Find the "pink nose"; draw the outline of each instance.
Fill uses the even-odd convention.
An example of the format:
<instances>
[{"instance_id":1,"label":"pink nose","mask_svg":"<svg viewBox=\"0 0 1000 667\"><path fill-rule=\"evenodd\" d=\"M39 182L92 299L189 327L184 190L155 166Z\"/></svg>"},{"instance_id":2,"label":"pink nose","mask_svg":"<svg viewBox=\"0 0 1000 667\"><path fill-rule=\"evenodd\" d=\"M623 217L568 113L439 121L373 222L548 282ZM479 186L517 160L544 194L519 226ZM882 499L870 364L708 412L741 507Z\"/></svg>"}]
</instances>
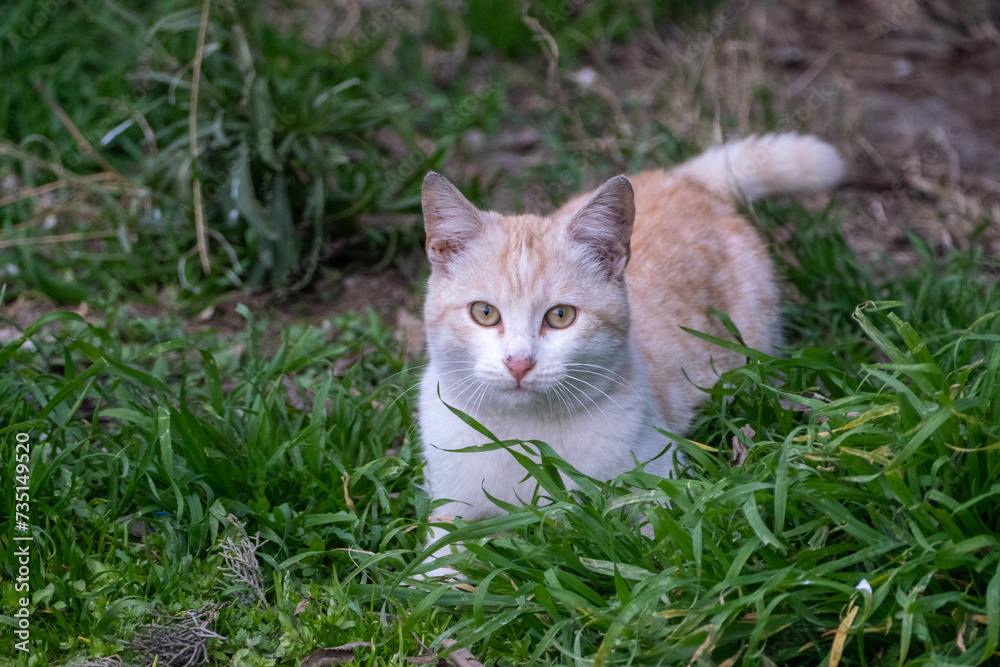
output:
<instances>
[{"instance_id":1,"label":"pink nose","mask_svg":"<svg viewBox=\"0 0 1000 667\"><path fill-rule=\"evenodd\" d=\"M504 361L507 368L519 385L521 381L526 375L535 365L535 361L532 357L522 358L517 358L509 357Z\"/></svg>"}]
</instances>

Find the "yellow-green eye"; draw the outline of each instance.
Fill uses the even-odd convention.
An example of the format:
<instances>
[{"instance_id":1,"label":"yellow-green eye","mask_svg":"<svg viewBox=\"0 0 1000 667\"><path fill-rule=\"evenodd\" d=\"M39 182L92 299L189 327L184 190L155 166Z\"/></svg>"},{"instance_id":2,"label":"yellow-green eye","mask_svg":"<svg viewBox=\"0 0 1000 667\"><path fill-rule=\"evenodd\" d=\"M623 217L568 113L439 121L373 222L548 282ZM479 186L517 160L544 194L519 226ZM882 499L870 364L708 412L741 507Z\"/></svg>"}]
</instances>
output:
<instances>
[{"instance_id":1,"label":"yellow-green eye","mask_svg":"<svg viewBox=\"0 0 1000 667\"><path fill-rule=\"evenodd\" d=\"M471 304L470 309L471 317L479 324L483 326L496 326L500 321L500 312L496 307L483 301L478 301Z\"/></svg>"},{"instance_id":2,"label":"yellow-green eye","mask_svg":"<svg viewBox=\"0 0 1000 667\"><path fill-rule=\"evenodd\" d=\"M577 311L575 307L570 305L560 304L549 309L545 315L544 320L545 324L554 329L562 329L571 325L574 321L576 317Z\"/></svg>"}]
</instances>

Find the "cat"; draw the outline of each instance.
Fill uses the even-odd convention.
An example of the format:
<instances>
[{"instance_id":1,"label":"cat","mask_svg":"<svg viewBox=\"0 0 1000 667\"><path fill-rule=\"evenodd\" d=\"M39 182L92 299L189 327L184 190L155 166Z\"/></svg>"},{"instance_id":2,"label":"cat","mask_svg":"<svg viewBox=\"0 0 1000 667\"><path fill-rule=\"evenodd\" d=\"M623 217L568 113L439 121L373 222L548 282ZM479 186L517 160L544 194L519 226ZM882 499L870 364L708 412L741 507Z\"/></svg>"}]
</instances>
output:
<instances>
[{"instance_id":1,"label":"cat","mask_svg":"<svg viewBox=\"0 0 1000 667\"><path fill-rule=\"evenodd\" d=\"M671 443L656 427L683 434L706 395L699 387L711 387L721 373L744 363L746 358L684 332L682 326L722 338L732 338L712 309L728 314L747 346L775 355L782 341L779 302L780 285L764 241L735 207L741 199L752 201L771 193L828 189L840 181L845 167L835 148L814 137L788 133L751 137L711 149L669 171L660 169L612 178L595 191L575 196L550 216L508 215L478 210L444 177L431 171L423 182L422 201L430 269L424 312L429 362L421 380L418 419L427 488L433 500L448 499L434 512L441 517L486 518L503 512L487 495L518 505L531 499L536 486L507 450L461 453L449 451L483 444L488 440L453 413L445 403L467 413L501 439L543 440L580 473L608 481L643 462L646 471L665 477L675 474ZM447 532L435 526L431 543ZM437 568L427 576L446 574L448 568Z\"/></svg>"}]
</instances>

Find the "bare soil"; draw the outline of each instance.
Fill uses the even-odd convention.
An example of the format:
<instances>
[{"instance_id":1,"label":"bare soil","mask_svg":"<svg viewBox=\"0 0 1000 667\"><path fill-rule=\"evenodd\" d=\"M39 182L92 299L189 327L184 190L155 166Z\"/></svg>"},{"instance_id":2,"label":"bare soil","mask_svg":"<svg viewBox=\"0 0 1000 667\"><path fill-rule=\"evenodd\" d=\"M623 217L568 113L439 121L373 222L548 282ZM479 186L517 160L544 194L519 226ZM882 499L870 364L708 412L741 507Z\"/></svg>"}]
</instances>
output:
<instances>
[{"instance_id":1,"label":"bare soil","mask_svg":"<svg viewBox=\"0 0 1000 667\"><path fill-rule=\"evenodd\" d=\"M783 86L793 107L810 88L829 89L840 108L824 108L817 114L834 134L828 136L850 159L850 169L841 193L850 201L849 239L860 252L888 251L902 265L913 259L906 233L912 230L938 247L966 247L974 231L982 225L980 241L990 256L1000 255L1000 1L958 2L899 0L858 0L801 3L783 0L758 10L753 19L760 26L761 52L775 83Z\"/></svg>"}]
</instances>

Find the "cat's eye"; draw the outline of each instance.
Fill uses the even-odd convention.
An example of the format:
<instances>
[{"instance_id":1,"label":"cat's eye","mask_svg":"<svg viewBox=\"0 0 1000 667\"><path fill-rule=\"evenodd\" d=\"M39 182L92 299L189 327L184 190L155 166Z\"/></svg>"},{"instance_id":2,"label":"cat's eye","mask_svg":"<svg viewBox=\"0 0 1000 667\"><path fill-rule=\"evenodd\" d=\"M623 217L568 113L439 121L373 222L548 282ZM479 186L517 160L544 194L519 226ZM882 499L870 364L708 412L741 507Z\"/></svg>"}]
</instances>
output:
<instances>
[{"instance_id":1,"label":"cat's eye","mask_svg":"<svg viewBox=\"0 0 1000 667\"><path fill-rule=\"evenodd\" d=\"M546 313L544 319L545 324L551 328L556 329L562 329L571 325L574 321L578 312L575 307L570 305L560 304L549 309Z\"/></svg>"},{"instance_id":2,"label":"cat's eye","mask_svg":"<svg viewBox=\"0 0 1000 667\"><path fill-rule=\"evenodd\" d=\"M483 301L476 301L470 305L470 314L474 321L483 326L491 327L500 323L500 312L495 306Z\"/></svg>"}]
</instances>

